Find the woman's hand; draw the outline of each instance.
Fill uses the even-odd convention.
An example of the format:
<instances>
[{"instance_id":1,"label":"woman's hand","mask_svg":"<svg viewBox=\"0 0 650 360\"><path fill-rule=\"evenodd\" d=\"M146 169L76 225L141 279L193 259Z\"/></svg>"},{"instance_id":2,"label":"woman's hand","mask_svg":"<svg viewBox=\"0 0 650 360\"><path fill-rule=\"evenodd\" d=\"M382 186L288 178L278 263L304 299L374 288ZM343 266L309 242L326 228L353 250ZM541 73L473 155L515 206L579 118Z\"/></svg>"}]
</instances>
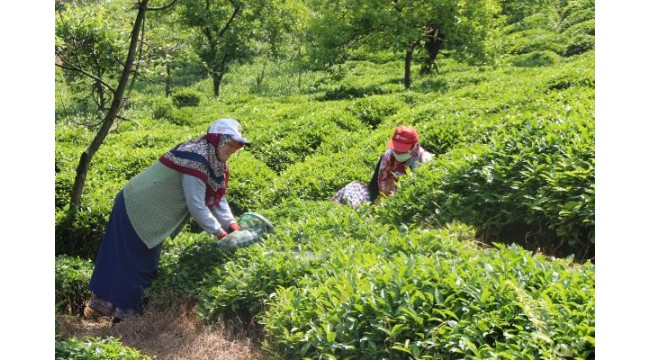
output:
<instances>
[{"instance_id":1,"label":"woman's hand","mask_svg":"<svg viewBox=\"0 0 650 360\"><path fill-rule=\"evenodd\" d=\"M220 229L220 231L216 233L212 234L215 237L219 240L220 240L227 236L228 234L227 232L222 229Z\"/></svg>"},{"instance_id":2,"label":"woman's hand","mask_svg":"<svg viewBox=\"0 0 650 360\"><path fill-rule=\"evenodd\" d=\"M231 223L227 231L229 233L233 233L231 232L237 231L241 229L239 225L236 223Z\"/></svg>"}]
</instances>

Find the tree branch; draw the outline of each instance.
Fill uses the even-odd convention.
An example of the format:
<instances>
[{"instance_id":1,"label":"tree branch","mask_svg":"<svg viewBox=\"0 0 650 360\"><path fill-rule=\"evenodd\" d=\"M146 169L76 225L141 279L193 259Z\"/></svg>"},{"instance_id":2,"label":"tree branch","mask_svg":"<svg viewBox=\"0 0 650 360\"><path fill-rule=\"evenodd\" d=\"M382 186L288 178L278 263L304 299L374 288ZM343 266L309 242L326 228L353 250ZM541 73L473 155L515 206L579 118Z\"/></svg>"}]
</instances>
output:
<instances>
[{"instance_id":1,"label":"tree branch","mask_svg":"<svg viewBox=\"0 0 650 360\"><path fill-rule=\"evenodd\" d=\"M146 23L146 10L143 16L141 29L139 49L138 50L137 60L135 62L135 68L133 71L133 75L131 79L131 82L127 91L126 97L129 97L135 83L135 81L139 73L139 69L142 58L143 49Z\"/></svg>"},{"instance_id":2,"label":"tree branch","mask_svg":"<svg viewBox=\"0 0 650 360\"><path fill-rule=\"evenodd\" d=\"M230 18L219 33L217 37L221 37L229 27L232 22L236 16L240 13L241 9L244 6L238 1L234 1L233 4L235 7L235 9L233 13Z\"/></svg>"},{"instance_id":3,"label":"tree branch","mask_svg":"<svg viewBox=\"0 0 650 360\"><path fill-rule=\"evenodd\" d=\"M149 7L145 8L145 11L158 11L165 10L173 6L174 6L177 1L178 0L172 0L171 2L163 6L159 7Z\"/></svg>"},{"instance_id":4,"label":"tree branch","mask_svg":"<svg viewBox=\"0 0 650 360\"><path fill-rule=\"evenodd\" d=\"M55 61L55 65L61 67L62 69L79 72L88 77L100 83L104 86L108 88L111 92L115 93L115 89L105 82L100 78L86 71L79 67L69 63L64 58L57 54L60 63L56 62Z\"/></svg>"}]
</instances>

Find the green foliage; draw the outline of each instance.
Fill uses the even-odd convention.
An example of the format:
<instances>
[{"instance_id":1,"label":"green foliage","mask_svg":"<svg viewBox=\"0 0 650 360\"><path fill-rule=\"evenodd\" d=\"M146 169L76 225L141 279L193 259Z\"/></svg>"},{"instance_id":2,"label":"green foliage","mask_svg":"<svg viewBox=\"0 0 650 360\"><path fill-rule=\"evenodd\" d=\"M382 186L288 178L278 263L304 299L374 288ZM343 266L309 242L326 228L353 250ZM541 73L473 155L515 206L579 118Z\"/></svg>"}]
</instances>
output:
<instances>
[{"instance_id":1,"label":"green foliage","mask_svg":"<svg viewBox=\"0 0 650 360\"><path fill-rule=\"evenodd\" d=\"M506 53L517 55L521 55L537 51L553 52L561 55L568 41L567 37L555 32L536 28L533 29L522 31L505 36L503 47Z\"/></svg>"},{"instance_id":2,"label":"green foliage","mask_svg":"<svg viewBox=\"0 0 650 360\"><path fill-rule=\"evenodd\" d=\"M251 152L271 169L277 173L282 172L290 166L295 163L304 161L308 156L315 153L326 138L338 133L340 129L331 123L338 123L347 128L358 128L359 124L352 123L350 114L345 113L335 105L324 104L323 106L314 106L305 112L302 103L292 106L280 106L282 114L270 119L263 117L255 119L255 126L251 127L251 131L259 131L254 127L259 127L261 131L255 136L255 140L251 147Z\"/></svg>"},{"instance_id":3,"label":"green foliage","mask_svg":"<svg viewBox=\"0 0 650 360\"><path fill-rule=\"evenodd\" d=\"M227 197L230 207L234 214L242 214L246 212L257 212L263 208L263 199L268 190L277 182L278 178L277 174L249 152L245 150L234 155L229 162L230 174L231 178L229 182Z\"/></svg>"},{"instance_id":4,"label":"green foliage","mask_svg":"<svg viewBox=\"0 0 650 360\"><path fill-rule=\"evenodd\" d=\"M188 296L196 296L202 285L209 286L210 282L204 282L204 278L214 271L219 264L225 262L227 258L225 254L215 246L215 239L211 236L204 233L195 234L185 231L180 233L171 241L166 241L163 248L157 276L148 292L160 294L166 293L170 296L181 294ZM161 303L165 301L165 296L157 296L157 301Z\"/></svg>"},{"instance_id":5,"label":"green foliage","mask_svg":"<svg viewBox=\"0 0 650 360\"><path fill-rule=\"evenodd\" d=\"M593 252L595 219L594 195L594 128L593 119L579 118L574 120L534 121L527 120L500 133L493 134L495 141L487 145L463 148L453 151L429 164L422 166L417 173L400 181L398 193L384 202L379 212L382 218L396 224L414 222L432 226L458 220L474 225L482 232L493 233L510 223L521 221L528 224L545 226L556 232L561 242L576 247L579 252Z\"/></svg>"},{"instance_id":6,"label":"green foliage","mask_svg":"<svg viewBox=\"0 0 650 360\"><path fill-rule=\"evenodd\" d=\"M55 263L55 303L57 313L61 313L77 315L82 313L85 301L91 298L91 293L88 287L93 268L93 264L91 260L65 255L56 256Z\"/></svg>"},{"instance_id":7,"label":"green foliage","mask_svg":"<svg viewBox=\"0 0 650 360\"><path fill-rule=\"evenodd\" d=\"M71 222L66 215L67 210L67 206L58 211L55 216L55 253L57 256L66 254L92 260L96 255L98 251L100 242L111 210L112 202L112 198L111 201L100 201L92 206L85 206L78 210L74 219Z\"/></svg>"},{"instance_id":8,"label":"green foliage","mask_svg":"<svg viewBox=\"0 0 650 360\"><path fill-rule=\"evenodd\" d=\"M312 45L308 50L313 63L325 66L345 62L352 50L362 47L380 52L390 51L401 56L416 49L420 50L433 35L444 37L444 47L449 50L455 50L451 56L474 63L486 61L490 56L487 44L491 26L494 22L497 8L491 1L475 1L461 4L455 1L440 0L432 2L400 3L389 1L374 1L360 6L350 3L333 1L312 3L316 15L308 27L309 33L313 35ZM327 98L332 99L334 95L342 96L338 94L331 94Z\"/></svg>"},{"instance_id":9,"label":"green foliage","mask_svg":"<svg viewBox=\"0 0 650 360\"><path fill-rule=\"evenodd\" d=\"M527 1L507 0L499 0L499 3L502 9L502 14L506 16L508 24L515 24L525 22L526 19L539 13L546 9L553 8L558 1L556 0L531 0Z\"/></svg>"},{"instance_id":10,"label":"green foliage","mask_svg":"<svg viewBox=\"0 0 650 360\"><path fill-rule=\"evenodd\" d=\"M282 174L269 190L263 204L269 206L279 203L286 199L323 200L331 198L337 190L353 180L369 181L377 161L383 150L376 150L383 148L382 142L387 141L387 136L377 136L380 134L373 134L368 137L354 135L337 139L349 145L335 144L330 145L342 148L340 152L325 153L325 151L307 157L302 161L295 164L284 170Z\"/></svg>"},{"instance_id":11,"label":"green foliage","mask_svg":"<svg viewBox=\"0 0 650 360\"><path fill-rule=\"evenodd\" d=\"M328 268L335 267L335 272L320 271L311 278L304 278L295 286L278 288L261 320L270 336L265 345L285 358L316 358L324 355L333 358L454 358L460 354L473 359L487 358L558 357L587 358L595 353L594 288L594 268L588 265L580 272L574 271L572 263L565 261L548 261L538 256L532 256L517 246L490 251L465 248L460 252L451 250L459 244L448 240L451 233L407 235L400 239L403 244L413 246L418 238L429 239L427 243L440 241L435 235L442 236L443 242L435 253L398 252L390 256L381 256L382 248L349 248L346 252L337 254ZM335 245L331 252L339 252ZM567 314L572 314L567 323Z\"/></svg>"},{"instance_id":12,"label":"green foliage","mask_svg":"<svg viewBox=\"0 0 650 360\"><path fill-rule=\"evenodd\" d=\"M175 91L172 96L172 101L175 107L179 108L188 107L197 107L200 102L200 95L197 91L189 89L180 89L182 90Z\"/></svg>"},{"instance_id":13,"label":"green foliage","mask_svg":"<svg viewBox=\"0 0 650 360\"><path fill-rule=\"evenodd\" d=\"M176 144L199 137L218 116L240 119L252 144L231 158L228 198L235 215L256 210L276 224L276 231L263 241L229 255L219 251L210 235L191 233L189 227L164 244L158 276L149 291L168 295L156 297L162 307L181 295L196 301L198 317L211 323L229 315L264 324L265 347L281 358L359 358L378 359L591 358L595 357L594 264L570 261L592 258L595 245L595 138L593 1L500 1L504 11L483 24L481 18L494 10L491 2L471 3L462 12L458 2L431 2L425 10L440 5L440 14L453 14L459 28L446 34L449 47L436 60L440 73L414 77L410 91L403 91L404 46L421 36L422 29L407 16L394 16L394 2L369 2L355 8L344 6L323 14L329 3L303 14L295 28L305 33L284 33L280 24L292 16L270 19L277 13L260 11L273 24L256 23L243 31L257 31L243 47L245 63L229 62L220 99L209 97L213 84L199 57L171 48L162 31L149 40L163 48L146 72L154 82L135 82L126 119L117 123L93 160L80 210L73 221L64 222L78 158L94 134L76 123L86 119L78 90L60 73L57 78L57 113L55 174L56 243L57 257L57 312L76 312L87 297L87 279L97 248L115 196L123 184ZM353 180L367 181L397 124L416 125L424 147L436 155L433 161L400 178L397 194L356 210L328 201L338 189ZM163 93L166 64L171 65L175 93L191 92L201 105L177 107ZM505 54L496 64L470 67L460 61L465 48L476 54L496 51ZM303 64L310 59L314 67L347 59L346 63L328 72L307 71ZM312 44L343 45L342 53L318 54ZM346 41L378 24L394 24L352 43ZM213 3L221 21L232 14L231 3ZM172 38L187 45L191 32L184 24ZM530 254L537 247L564 260ZM273 3L268 6L293 6L289 14L300 13L299 5ZM223 46L240 35L228 33ZM86 354L77 341L74 352ZM73 345L56 342L59 350ZM182 6L203 5L198 0ZM157 57L169 51L170 59Z\"/></svg>"},{"instance_id":14,"label":"green foliage","mask_svg":"<svg viewBox=\"0 0 650 360\"><path fill-rule=\"evenodd\" d=\"M83 119L85 123L91 124L102 118L103 111L107 108L112 100L113 94L109 86L115 87L123 67L122 63L126 56L128 36L128 22L114 13L119 13L115 7L120 5L98 4L82 4L68 3L64 11L59 12L56 17L55 40L55 51L63 66L63 72L66 86L73 90L72 96L77 104L75 108L83 111Z\"/></svg>"},{"instance_id":15,"label":"green foliage","mask_svg":"<svg viewBox=\"0 0 650 360\"><path fill-rule=\"evenodd\" d=\"M55 359L60 360L110 360L114 359L135 360L150 360L152 357L142 354L137 350L122 344L119 339L111 337L102 338L98 337L90 337L78 339L73 337L55 342Z\"/></svg>"},{"instance_id":16,"label":"green foliage","mask_svg":"<svg viewBox=\"0 0 650 360\"><path fill-rule=\"evenodd\" d=\"M265 303L279 287L295 285L300 278L314 272L323 271L325 259L337 255L326 254L331 247L333 238L340 242L346 237L368 238L370 232L378 233L386 228L380 224L368 224L367 216L352 209L330 202L291 200L283 203L262 215L270 219L280 219L276 224L276 231L263 242L250 247L238 250L237 255L215 270L205 281L211 285L202 292L198 306L199 316L211 321L227 316L237 315L246 317L255 316L261 312Z\"/></svg>"},{"instance_id":17,"label":"green foliage","mask_svg":"<svg viewBox=\"0 0 650 360\"><path fill-rule=\"evenodd\" d=\"M152 101L152 115L153 119L172 119L173 115L174 106L173 101L166 97L159 97L154 101ZM198 104L198 100L195 102ZM179 99L179 104L181 101Z\"/></svg>"},{"instance_id":18,"label":"green foliage","mask_svg":"<svg viewBox=\"0 0 650 360\"><path fill-rule=\"evenodd\" d=\"M385 117L395 114L404 104L399 97L377 96L368 96L354 101L349 107L351 112L356 116L364 123L375 129L379 123L380 124Z\"/></svg>"},{"instance_id":19,"label":"green foliage","mask_svg":"<svg viewBox=\"0 0 650 360\"><path fill-rule=\"evenodd\" d=\"M382 93L382 90L376 87L366 88L363 89L359 88L342 86L331 90L327 90L323 96L320 100L324 101L331 100L339 100L361 98L368 96Z\"/></svg>"},{"instance_id":20,"label":"green foliage","mask_svg":"<svg viewBox=\"0 0 650 360\"><path fill-rule=\"evenodd\" d=\"M530 53L519 55L513 58L512 62L514 66L530 67L549 66L554 64L558 61L559 57L556 53L549 51L535 51Z\"/></svg>"},{"instance_id":21,"label":"green foliage","mask_svg":"<svg viewBox=\"0 0 650 360\"><path fill-rule=\"evenodd\" d=\"M552 91L560 91L576 87L595 88L595 77L593 69L587 69L580 67L567 69L566 71L559 72L545 80L541 87L542 89L546 89Z\"/></svg>"},{"instance_id":22,"label":"green foliage","mask_svg":"<svg viewBox=\"0 0 650 360\"><path fill-rule=\"evenodd\" d=\"M586 52L595 48L595 36L580 34L571 39L570 43L566 47L564 54L566 56L571 56L581 54Z\"/></svg>"},{"instance_id":23,"label":"green foliage","mask_svg":"<svg viewBox=\"0 0 650 360\"><path fill-rule=\"evenodd\" d=\"M595 8L586 8L570 13L561 21L559 31L565 33L570 28L579 24L587 22L591 22L591 26L594 26L593 22L595 21ZM592 32L591 35L595 35Z\"/></svg>"},{"instance_id":24,"label":"green foliage","mask_svg":"<svg viewBox=\"0 0 650 360\"><path fill-rule=\"evenodd\" d=\"M570 38L563 53L564 56L572 56L586 52L595 48L595 2L592 0L581 0L579 1L569 1L563 2L560 13L562 19L560 23L559 30L562 34Z\"/></svg>"}]
</instances>

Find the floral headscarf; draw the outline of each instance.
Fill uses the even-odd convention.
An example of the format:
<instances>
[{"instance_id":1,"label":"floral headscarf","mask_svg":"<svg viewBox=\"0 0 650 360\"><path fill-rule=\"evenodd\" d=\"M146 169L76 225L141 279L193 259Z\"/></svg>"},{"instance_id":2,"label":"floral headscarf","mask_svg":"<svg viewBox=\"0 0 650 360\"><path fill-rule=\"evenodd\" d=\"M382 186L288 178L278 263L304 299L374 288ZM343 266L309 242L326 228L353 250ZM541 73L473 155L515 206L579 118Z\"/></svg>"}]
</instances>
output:
<instances>
[{"instance_id":1,"label":"floral headscarf","mask_svg":"<svg viewBox=\"0 0 650 360\"><path fill-rule=\"evenodd\" d=\"M205 202L208 207L215 207L226 193L229 176L229 171L227 166L227 162L219 160L217 153L218 149L234 141L229 135L209 133L198 139L185 142L177 146L161 156L159 161L165 165L181 173L190 175L198 178L206 184L206 191Z\"/></svg>"}]
</instances>

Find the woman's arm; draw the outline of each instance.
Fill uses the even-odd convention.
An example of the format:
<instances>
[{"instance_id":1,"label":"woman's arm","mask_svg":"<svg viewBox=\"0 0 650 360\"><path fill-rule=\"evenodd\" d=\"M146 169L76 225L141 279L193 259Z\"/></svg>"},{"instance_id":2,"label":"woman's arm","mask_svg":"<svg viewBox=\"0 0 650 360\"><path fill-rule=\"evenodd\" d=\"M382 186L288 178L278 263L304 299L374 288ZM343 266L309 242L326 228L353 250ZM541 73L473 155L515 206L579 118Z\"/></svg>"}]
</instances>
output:
<instances>
[{"instance_id":1,"label":"woman's arm","mask_svg":"<svg viewBox=\"0 0 650 360\"><path fill-rule=\"evenodd\" d=\"M183 189L186 201L190 214L197 224L207 232L221 238L219 237L225 236L226 232L217 219L207 206L205 202L206 185L199 179L191 175L183 174L182 179Z\"/></svg>"},{"instance_id":2,"label":"woman's arm","mask_svg":"<svg viewBox=\"0 0 650 360\"><path fill-rule=\"evenodd\" d=\"M225 195L221 197L219 204L218 203L216 207L212 208L213 213L221 225L224 229L228 229L227 232L232 232L232 230L238 230L239 228L233 215Z\"/></svg>"}]
</instances>

